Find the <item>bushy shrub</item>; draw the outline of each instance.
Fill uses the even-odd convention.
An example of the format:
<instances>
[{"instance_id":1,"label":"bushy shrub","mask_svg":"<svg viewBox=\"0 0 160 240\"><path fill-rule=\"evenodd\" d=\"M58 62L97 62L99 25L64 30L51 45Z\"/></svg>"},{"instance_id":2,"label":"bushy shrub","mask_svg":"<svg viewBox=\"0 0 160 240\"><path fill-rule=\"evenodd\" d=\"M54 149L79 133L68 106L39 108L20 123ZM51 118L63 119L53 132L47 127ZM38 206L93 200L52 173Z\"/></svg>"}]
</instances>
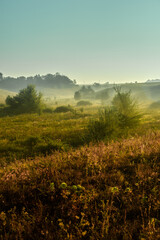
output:
<instances>
[{"instance_id":1,"label":"bushy shrub","mask_svg":"<svg viewBox=\"0 0 160 240\"><path fill-rule=\"evenodd\" d=\"M92 86L82 86L80 90L75 92L74 97L75 100L86 99L91 99L95 98L95 91L90 87Z\"/></svg>"},{"instance_id":2,"label":"bushy shrub","mask_svg":"<svg viewBox=\"0 0 160 240\"><path fill-rule=\"evenodd\" d=\"M73 112L73 108L70 106L61 106L57 107L54 111L56 113L60 113Z\"/></svg>"},{"instance_id":3,"label":"bushy shrub","mask_svg":"<svg viewBox=\"0 0 160 240\"><path fill-rule=\"evenodd\" d=\"M68 145L63 143L62 141L54 140L47 138L47 139L36 136L31 136L26 139L28 140L25 140L24 144L27 148L30 154L33 155L34 153L39 154L44 154L42 155L50 154L54 151L58 150L59 151L67 150L68 149Z\"/></svg>"},{"instance_id":4,"label":"bushy shrub","mask_svg":"<svg viewBox=\"0 0 160 240\"><path fill-rule=\"evenodd\" d=\"M99 112L99 116L97 120L91 120L88 125L86 133L86 140L90 142L91 141L98 141L102 140L106 138L109 139L115 135L118 131L118 125L117 116L117 112L111 107L109 107L104 109Z\"/></svg>"},{"instance_id":5,"label":"bushy shrub","mask_svg":"<svg viewBox=\"0 0 160 240\"><path fill-rule=\"evenodd\" d=\"M89 106L93 104L89 101L85 101L84 100L77 102L77 106Z\"/></svg>"},{"instance_id":6,"label":"bushy shrub","mask_svg":"<svg viewBox=\"0 0 160 240\"><path fill-rule=\"evenodd\" d=\"M16 113L40 113L42 110L42 105L43 107L42 100L42 95L41 93L37 93L36 89L35 91L35 86L31 85L30 84L27 88L20 90L19 94L15 95L17 96L10 97L12 96L7 96L6 100L6 104L10 107L10 110Z\"/></svg>"},{"instance_id":7,"label":"bushy shrub","mask_svg":"<svg viewBox=\"0 0 160 240\"><path fill-rule=\"evenodd\" d=\"M46 113L53 113L53 109L49 107L47 107L43 109L43 112Z\"/></svg>"},{"instance_id":8,"label":"bushy shrub","mask_svg":"<svg viewBox=\"0 0 160 240\"><path fill-rule=\"evenodd\" d=\"M130 92L121 92L121 89L115 87L116 93L112 101L112 106L108 108L105 108L99 112L99 116L97 120L92 120L88 125L86 133L86 139L90 141L99 141L104 139L108 139L120 136L124 134L128 134L128 131L133 128L138 126L140 122L141 115L138 111L136 102L131 98Z\"/></svg>"},{"instance_id":9,"label":"bushy shrub","mask_svg":"<svg viewBox=\"0 0 160 240\"><path fill-rule=\"evenodd\" d=\"M115 88L116 94L113 99L112 102L112 107L117 111L117 115L119 123L119 127L124 129L127 128L133 128L137 126L140 122L141 114L139 113L138 106L136 102L131 96L131 91L125 92L121 92L121 88L117 88L119 87Z\"/></svg>"}]
</instances>

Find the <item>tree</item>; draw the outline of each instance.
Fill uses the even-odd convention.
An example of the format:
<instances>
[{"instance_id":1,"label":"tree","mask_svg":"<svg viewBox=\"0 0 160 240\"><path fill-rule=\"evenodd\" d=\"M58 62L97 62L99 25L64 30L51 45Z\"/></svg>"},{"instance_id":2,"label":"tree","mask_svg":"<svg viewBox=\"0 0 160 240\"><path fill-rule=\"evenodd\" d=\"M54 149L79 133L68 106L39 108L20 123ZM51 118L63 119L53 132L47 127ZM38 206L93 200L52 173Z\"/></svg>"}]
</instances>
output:
<instances>
[{"instance_id":1,"label":"tree","mask_svg":"<svg viewBox=\"0 0 160 240\"><path fill-rule=\"evenodd\" d=\"M3 75L0 71L0 81L4 80L3 79Z\"/></svg>"},{"instance_id":2,"label":"tree","mask_svg":"<svg viewBox=\"0 0 160 240\"><path fill-rule=\"evenodd\" d=\"M124 128L128 127L130 128L134 127L138 125L140 121L141 115L138 110L137 104L135 100L131 97L131 91L126 92L122 92L120 87L115 87L114 90L116 91L116 95L114 97L112 101L112 105L115 110L117 112L119 120L119 123L120 127Z\"/></svg>"},{"instance_id":3,"label":"tree","mask_svg":"<svg viewBox=\"0 0 160 240\"><path fill-rule=\"evenodd\" d=\"M116 138L120 136L126 136L129 134L130 130L136 127L140 124L140 120L142 116L139 112L138 109L137 105L133 98L131 96L131 92L121 92L121 88L117 87L115 88L116 94L112 101L112 106L102 109L99 113L98 119L90 121L86 132L86 139L90 141L99 141L105 139L107 140Z\"/></svg>"},{"instance_id":4,"label":"tree","mask_svg":"<svg viewBox=\"0 0 160 240\"><path fill-rule=\"evenodd\" d=\"M75 98L77 100L79 100L83 98L84 99L89 99L90 97L90 99L95 97L95 92L91 87L91 86L86 87L88 86L82 86L80 90L76 92L75 93L74 99Z\"/></svg>"},{"instance_id":5,"label":"tree","mask_svg":"<svg viewBox=\"0 0 160 240\"><path fill-rule=\"evenodd\" d=\"M36 113L34 112L40 113L40 112L42 109L42 95L41 93L37 93L36 89L35 91L35 86L31 85L28 85L27 88L22 89L16 96L12 97L8 96L6 99L6 103L10 108L16 112L21 113Z\"/></svg>"}]
</instances>

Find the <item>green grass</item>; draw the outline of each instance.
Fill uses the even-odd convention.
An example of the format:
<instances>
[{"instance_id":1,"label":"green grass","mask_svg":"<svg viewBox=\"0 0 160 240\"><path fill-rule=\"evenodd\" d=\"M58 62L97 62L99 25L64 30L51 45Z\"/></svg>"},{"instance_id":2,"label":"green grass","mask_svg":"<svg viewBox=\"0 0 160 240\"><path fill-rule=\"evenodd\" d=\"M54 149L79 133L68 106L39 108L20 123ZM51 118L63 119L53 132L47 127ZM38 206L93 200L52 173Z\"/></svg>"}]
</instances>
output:
<instances>
[{"instance_id":1,"label":"green grass","mask_svg":"<svg viewBox=\"0 0 160 240\"><path fill-rule=\"evenodd\" d=\"M82 113L79 108L74 108L74 112L60 113L45 113L40 115L36 114L24 114L13 116L8 116L0 118L0 164L4 164L6 160L6 162L15 161L13 160L17 159L32 157L38 155L44 154L44 150L46 147L46 153L54 150L54 145L59 145L59 150L62 150L83 145L84 140L83 138L87 124L90 118L95 117L97 113L97 106L89 108L87 106ZM29 141L32 138L37 138L37 140L33 142ZM56 110L56 105L53 105L52 108ZM52 148L49 150L49 146ZM42 151L39 149L42 148ZM28 144L25 143L28 142Z\"/></svg>"},{"instance_id":2,"label":"green grass","mask_svg":"<svg viewBox=\"0 0 160 240\"><path fill-rule=\"evenodd\" d=\"M71 113L67 114L43 114L40 116L33 114L30 115L26 114L12 117L8 117L0 118L0 145L1 159L5 157L9 158L11 161L15 158L22 158L30 155L30 146L25 144L28 139L32 137L37 137L41 140L47 141L49 140L60 141L71 146L74 144L76 145L76 142L72 143L71 135L73 137L77 132L81 132L84 126L86 121L85 117L79 118L77 121L77 117Z\"/></svg>"},{"instance_id":3,"label":"green grass","mask_svg":"<svg viewBox=\"0 0 160 240\"><path fill-rule=\"evenodd\" d=\"M159 177L160 167L160 110L142 109L143 115L140 125L135 129L129 131L127 135L123 133L119 136L93 144L85 139L88 124L99 117L98 111L103 107L95 101L92 106L83 107L83 112L80 107L76 107L76 102L70 100L65 104L73 106L74 112L61 113L25 114L14 116L8 116L0 118L0 239L54 239L58 240L65 239L86 239L95 240L99 239L118 240L139 239L151 240L160 239L160 181ZM47 103L54 110L58 106L65 105L62 99L59 104Z\"/></svg>"},{"instance_id":4,"label":"green grass","mask_svg":"<svg viewBox=\"0 0 160 240\"><path fill-rule=\"evenodd\" d=\"M74 111L65 113L45 113L40 115L36 114L25 114L14 116L9 117L4 117L0 118L0 164L3 165L7 162L14 161L17 159L32 157L38 155L50 153L55 150L67 150L73 147L78 147L87 143L88 143L88 139L84 137L87 135L87 126L91 120L98 119L98 112L101 107L100 105L95 105L84 107L82 113L81 108L77 107L73 107ZM128 136L123 133L118 136L122 138L129 136L144 135L148 131L155 131L160 129L160 111L146 110L148 111L143 111L143 117L141 125L136 129L130 130L130 131ZM90 138L89 137L89 141L94 141L94 139ZM36 140L32 142L32 138L36 138ZM53 104L53 109L57 108ZM117 136L114 138L117 139Z\"/></svg>"}]
</instances>

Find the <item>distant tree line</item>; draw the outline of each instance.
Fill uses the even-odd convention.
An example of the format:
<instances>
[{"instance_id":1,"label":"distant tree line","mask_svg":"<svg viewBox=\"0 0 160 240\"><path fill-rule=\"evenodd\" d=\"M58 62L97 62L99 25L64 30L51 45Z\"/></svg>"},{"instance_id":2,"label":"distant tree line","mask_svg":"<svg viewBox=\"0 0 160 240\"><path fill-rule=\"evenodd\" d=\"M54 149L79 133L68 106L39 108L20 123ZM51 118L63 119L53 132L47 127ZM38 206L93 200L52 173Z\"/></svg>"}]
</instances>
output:
<instances>
[{"instance_id":1,"label":"distant tree line","mask_svg":"<svg viewBox=\"0 0 160 240\"><path fill-rule=\"evenodd\" d=\"M110 90L109 88L103 89L105 90L100 90L96 92L93 88L95 84L93 84L91 88L91 86L83 86L79 89L81 90L76 91L74 95L74 99L78 101L82 99L94 99L107 100L109 98L109 94Z\"/></svg>"},{"instance_id":2,"label":"distant tree line","mask_svg":"<svg viewBox=\"0 0 160 240\"><path fill-rule=\"evenodd\" d=\"M93 99L94 97L95 91L90 87L92 86L82 86L80 90L75 92L74 96L75 100L86 99Z\"/></svg>"},{"instance_id":3,"label":"distant tree line","mask_svg":"<svg viewBox=\"0 0 160 240\"><path fill-rule=\"evenodd\" d=\"M41 76L42 75L38 75L27 77L22 76L18 77L17 78L8 76L9 77L3 77L3 75L4 74L0 73L0 88L14 91L17 91L21 89L25 88L29 85L35 85L36 87L43 88L55 88L59 89L64 88L69 88L75 86L76 86L76 81L74 80L69 79L67 76L57 73L53 75L54 74L49 74Z\"/></svg>"},{"instance_id":4,"label":"distant tree line","mask_svg":"<svg viewBox=\"0 0 160 240\"><path fill-rule=\"evenodd\" d=\"M8 95L5 101L8 106L8 113L20 114L21 113L41 113L43 107L42 94L37 92L34 85L28 85L27 88L25 88L19 91L19 92L16 96L10 97L12 96Z\"/></svg>"}]
</instances>

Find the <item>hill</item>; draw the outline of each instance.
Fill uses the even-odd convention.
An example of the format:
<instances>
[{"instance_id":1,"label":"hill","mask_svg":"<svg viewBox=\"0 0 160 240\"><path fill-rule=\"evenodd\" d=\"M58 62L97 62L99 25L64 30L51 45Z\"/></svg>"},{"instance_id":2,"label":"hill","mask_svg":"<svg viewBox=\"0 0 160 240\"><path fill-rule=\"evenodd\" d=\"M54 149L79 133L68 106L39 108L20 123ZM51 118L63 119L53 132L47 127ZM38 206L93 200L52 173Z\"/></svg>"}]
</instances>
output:
<instances>
[{"instance_id":1,"label":"hill","mask_svg":"<svg viewBox=\"0 0 160 240\"><path fill-rule=\"evenodd\" d=\"M124 91L131 91L131 92L134 97L142 102L143 101L153 101L160 100L160 83L156 82L153 82L149 83L134 83L118 84L122 89ZM114 88L115 85L109 84L106 89L99 90L94 93L93 98L100 99L111 98L113 97L115 93Z\"/></svg>"},{"instance_id":2,"label":"hill","mask_svg":"<svg viewBox=\"0 0 160 240\"><path fill-rule=\"evenodd\" d=\"M0 170L0 230L0 234L6 239L91 239L141 239L160 239L160 207L159 203L160 195L159 180L160 164L159 160L160 152L160 132L156 134L152 133L145 136L108 144L100 143L97 145L92 145L65 153L58 152L49 157L37 157L33 159L22 162L17 162L10 164L5 168Z\"/></svg>"}]
</instances>

